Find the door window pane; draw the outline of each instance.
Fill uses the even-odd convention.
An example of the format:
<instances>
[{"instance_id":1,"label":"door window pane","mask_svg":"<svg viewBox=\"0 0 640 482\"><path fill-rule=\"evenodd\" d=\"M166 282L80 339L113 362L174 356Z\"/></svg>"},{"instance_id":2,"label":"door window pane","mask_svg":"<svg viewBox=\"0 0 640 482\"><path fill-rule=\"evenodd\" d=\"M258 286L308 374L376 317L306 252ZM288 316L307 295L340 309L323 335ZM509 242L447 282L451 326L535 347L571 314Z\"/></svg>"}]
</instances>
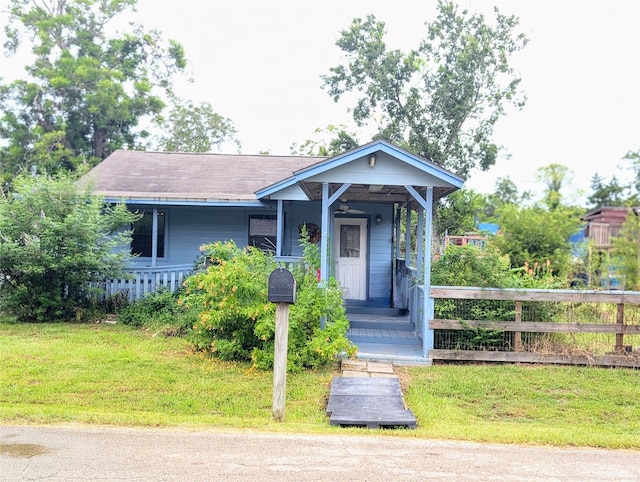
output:
<instances>
[{"instance_id":1,"label":"door window pane","mask_svg":"<svg viewBox=\"0 0 640 482\"><path fill-rule=\"evenodd\" d=\"M340 257L355 258L360 258L360 225L346 225L344 224L340 226Z\"/></svg>"}]
</instances>

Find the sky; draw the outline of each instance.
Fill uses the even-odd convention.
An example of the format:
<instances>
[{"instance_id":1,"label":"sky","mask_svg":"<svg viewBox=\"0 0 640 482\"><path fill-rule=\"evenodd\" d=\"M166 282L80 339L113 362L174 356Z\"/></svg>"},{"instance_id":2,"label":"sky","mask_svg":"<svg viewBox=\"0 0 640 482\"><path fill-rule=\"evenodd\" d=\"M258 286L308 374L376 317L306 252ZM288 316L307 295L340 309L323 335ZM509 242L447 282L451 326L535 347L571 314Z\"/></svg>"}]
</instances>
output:
<instances>
[{"instance_id":1,"label":"sky","mask_svg":"<svg viewBox=\"0 0 640 482\"><path fill-rule=\"evenodd\" d=\"M342 30L349 26L353 18L374 14L387 25L387 46L404 50L416 48L426 31L424 23L435 18L436 1L302 0L293 1L139 0L135 20L184 44L193 83L180 82L175 86L180 96L199 102L210 102L217 112L235 122L243 153L289 154L291 145L311 138L315 129L338 124L353 126L346 103L335 103L322 87L321 76L344 61L340 50L334 45ZM640 1L529 0L459 0L458 5L491 18L494 5L504 14L520 17L519 30L528 36L529 44L510 61L522 79L521 86L529 100L522 111L511 109L495 126L494 141L503 148L496 164L487 172L472 171L464 186L485 193L493 192L497 178L509 177L521 191L540 192L544 186L535 180L538 168L554 163L565 165L572 171L564 192L568 199L583 201L595 173L608 181L615 175L621 183L632 179L628 161L621 160L627 152L640 150ZM20 70L1 57L0 75L6 79ZM363 144L371 137L359 137ZM1 9L8 1L0 0ZM0 23L6 21L0 12Z\"/></svg>"}]
</instances>

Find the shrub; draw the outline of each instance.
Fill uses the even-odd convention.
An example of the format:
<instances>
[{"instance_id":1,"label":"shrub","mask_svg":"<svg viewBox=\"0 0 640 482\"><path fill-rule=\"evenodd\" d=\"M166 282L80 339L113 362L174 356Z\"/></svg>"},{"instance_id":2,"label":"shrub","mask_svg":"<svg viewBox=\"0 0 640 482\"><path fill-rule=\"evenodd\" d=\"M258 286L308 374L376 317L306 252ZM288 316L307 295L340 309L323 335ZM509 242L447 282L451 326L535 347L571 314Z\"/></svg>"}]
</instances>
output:
<instances>
[{"instance_id":1,"label":"shrub","mask_svg":"<svg viewBox=\"0 0 640 482\"><path fill-rule=\"evenodd\" d=\"M240 249L231 241L206 245L201 248L207 260L206 269L191 276L185 282L186 291L180 300L188 309L199 311L199 318L193 328L191 340L196 348L225 360L249 360L258 368L269 369L273 364L275 325L275 305L267 300L268 276L277 266L274 257L253 247ZM317 247L304 239L305 254L303 263L292 269L298 287L296 304L291 306L289 312L288 368L292 370L323 365L332 360L342 351L350 352L352 348L346 336L348 326L339 286L333 278L324 286L319 286L316 276ZM321 329L321 319L325 319L325 328Z\"/></svg>"},{"instance_id":2,"label":"shrub","mask_svg":"<svg viewBox=\"0 0 640 482\"><path fill-rule=\"evenodd\" d=\"M194 313L188 311L178 303L179 295L170 291L165 287L153 293L147 293L143 298L121 308L118 312L117 317L117 321L126 325L137 327L162 327L170 330L170 333L176 335L184 335L189 331L194 322Z\"/></svg>"},{"instance_id":3,"label":"shrub","mask_svg":"<svg viewBox=\"0 0 640 482\"><path fill-rule=\"evenodd\" d=\"M531 266L526 263L524 267L511 270L508 256L503 256L495 249L490 246L485 249L469 246L449 246L443 256L433 265L432 276L432 285L469 286L493 288L531 288L550 289L563 287L562 281L554 277L550 261L541 264L536 262ZM436 299L434 309L436 318L487 321L513 321L515 317L515 305L513 301L494 300ZM512 335L501 330L492 330L467 326L465 330L453 332L445 331L436 335L436 344L439 349L504 349L510 346ZM551 320L561 305L554 303L525 302L522 305L523 321L535 321L529 317L535 316L535 320Z\"/></svg>"},{"instance_id":4,"label":"shrub","mask_svg":"<svg viewBox=\"0 0 640 482\"><path fill-rule=\"evenodd\" d=\"M130 243L130 233L121 228L129 225L136 217L122 205L105 205L102 199L91 194L90 189L79 189L70 177L60 175L56 178L21 176L13 180L14 193L0 197L0 296L3 310L22 321L49 321L74 319L89 306L89 283L121 276L129 251L118 248Z\"/></svg>"}]
</instances>

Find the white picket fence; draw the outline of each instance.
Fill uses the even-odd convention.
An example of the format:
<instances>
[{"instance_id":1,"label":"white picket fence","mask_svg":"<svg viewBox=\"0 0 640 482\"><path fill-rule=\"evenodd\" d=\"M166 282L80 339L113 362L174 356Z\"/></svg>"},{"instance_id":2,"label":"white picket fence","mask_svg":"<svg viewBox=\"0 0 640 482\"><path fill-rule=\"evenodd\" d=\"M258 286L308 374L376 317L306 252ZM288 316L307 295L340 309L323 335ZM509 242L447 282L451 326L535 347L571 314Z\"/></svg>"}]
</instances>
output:
<instances>
[{"instance_id":1,"label":"white picket fence","mask_svg":"<svg viewBox=\"0 0 640 482\"><path fill-rule=\"evenodd\" d=\"M175 266L149 268L142 268L131 270L130 276L119 279L115 279L102 283L93 285L94 288L98 288L100 295L109 298L115 296L120 296L125 297L130 301L140 300L145 294L156 292L160 287L164 287L173 292L177 291L181 287L184 280L193 269L193 265L181 265Z\"/></svg>"}]
</instances>

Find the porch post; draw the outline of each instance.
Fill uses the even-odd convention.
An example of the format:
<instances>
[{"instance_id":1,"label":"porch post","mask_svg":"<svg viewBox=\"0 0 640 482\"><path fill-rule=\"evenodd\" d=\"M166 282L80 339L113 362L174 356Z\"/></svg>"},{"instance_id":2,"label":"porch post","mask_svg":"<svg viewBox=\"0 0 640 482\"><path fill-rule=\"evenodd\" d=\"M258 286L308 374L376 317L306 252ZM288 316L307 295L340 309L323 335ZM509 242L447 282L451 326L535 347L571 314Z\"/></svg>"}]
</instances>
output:
<instances>
[{"instance_id":1,"label":"porch post","mask_svg":"<svg viewBox=\"0 0 640 482\"><path fill-rule=\"evenodd\" d=\"M423 257L424 249L424 223L425 211L423 207L419 205L418 210L418 215L417 234L416 241L417 255L416 260L417 276L419 277L421 272L424 267Z\"/></svg>"},{"instance_id":2,"label":"porch post","mask_svg":"<svg viewBox=\"0 0 640 482\"><path fill-rule=\"evenodd\" d=\"M349 182L342 185L335 191L333 195L329 196L329 183L323 181L322 190L322 210L321 243L321 258L320 263L321 267L320 280L324 282L329 279L329 260L328 255L329 247L328 245L330 228L329 223L332 218L330 211L331 206L351 185Z\"/></svg>"},{"instance_id":3,"label":"porch post","mask_svg":"<svg viewBox=\"0 0 640 482\"><path fill-rule=\"evenodd\" d=\"M423 323L423 357L429 358L429 350L433 349L434 343L434 332L429 326L429 320L434 319L434 300L430 297L431 274L431 258L433 230L433 187L428 187L426 191L426 237L424 257L424 280L423 284L424 288L424 313L425 315Z\"/></svg>"},{"instance_id":4,"label":"porch post","mask_svg":"<svg viewBox=\"0 0 640 482\"><path fill-rule=\"evenodd\" d=\"M157 207L153 207L152 224L152 253L151 266L155 268L157 263L158 237L158 211Z\"/></svg>"},{"instance_id":5,"label":"porch post","mask_svg":"<svg viewBox=\"0 0 640 482\"><path fill-rule=\"evenodd\" d=\"M276 248L276 257L280 257L282 254L282 246L284 235L284 205L283 200L279 199L277 202L277 225Z\"/></svg>"},{"instance_id":6,"label":"porch post","mask_svg":"<svg viewBox=\"0 0 640 482\"><path fill-rule=\"evenodd\" d=\"M328 272L328 247L329 235L328 237L329 229L329 185L327 182L323 182L322 187L322 210L321 233L321 248L320 253L321 257L320 264L320 281L325 282L329 279Z\"/></svg>"},{"instance_id":7,"label":"porch post","mask_svg":"<svg viewBox=\"0 0 640 482\"><path fill-rule=\"evenodd\" d=\"M433 319L434 313L434 303L430 296L431 270L431 249L432 233L433 211L433 187L427 187L425 198L422 197L413 186L404 186L425 211L426 225L426 247L424 251L424 260L423 265L424 269L423 276L423 287L424 291L423 300L423 314L421 335L423 343L423 357L428 358L429 354L429 350L433 348L434 340L433 331L429 326L429 320Z\"/></svg>"},{"instance_id":8,"label":"porch post","mask_svg":"<svg viewBox=\"0 0 640 482\"><path fill-rule=\"evenodd\" d=\"M395 258L396 260L400 258L401 249L400 248L400 244L401 222L401 206L398 204L396 204L395 209L396 214L395 219L395 231L396 235L395 244Z\"/></svg>"},{"instance_id":9,"label":"porch post","mask_svg":"<svg viewBox=\"0 0 640 482\"><path fill-rule=\"evenodd\" d=\"M408 268L410 266L411 256L411 213L410 202L408 199L406 204L405 235L405 264Z\"/></svg>"}]
</instances>

